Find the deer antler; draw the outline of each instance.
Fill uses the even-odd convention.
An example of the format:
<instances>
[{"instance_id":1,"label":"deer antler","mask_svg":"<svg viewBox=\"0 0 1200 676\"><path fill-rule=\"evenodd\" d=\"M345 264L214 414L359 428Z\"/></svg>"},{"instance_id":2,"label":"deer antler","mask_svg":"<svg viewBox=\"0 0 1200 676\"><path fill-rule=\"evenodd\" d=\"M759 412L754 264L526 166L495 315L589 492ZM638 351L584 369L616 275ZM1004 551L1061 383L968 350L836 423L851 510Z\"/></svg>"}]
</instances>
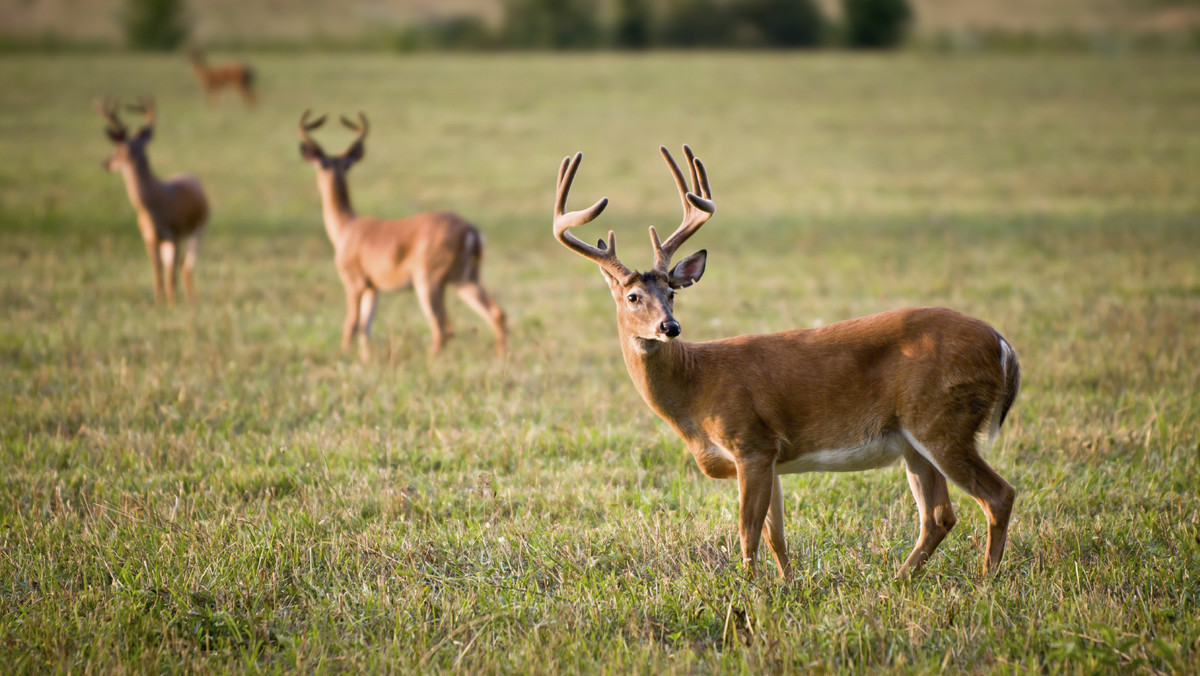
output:
<instances>
[{"instance_id":1,"label":"deer antler","mask_svg":"<svg viewBox=\"0 0 1200 676\"><path fill-rule=\"evenodd\" d=\"M340 116L341 124L351 130L357 132L357 137L349 145L346 152L358 152L361 157L362 147L362 143L366 136L369 128L368 122L364 113L360 111L359 116L360 122L356 124L344 116Z\"/></svg>"},{"instance_id":2,"label":"deer antler","mask_svg":"<svg viewBox=\"0 0 1200 676\"><path fill-rule=\"evenodd\" d=\"M105 97L102 99L98 98L93 101L94 108L108 121L110 132L114 135L122 138L127 135L127 128L123 122L119 119L119 100L111 97Z\"/></svg>"},{"instance_id":3,"label":"deer antler","mask_svg":"<svg viewBox=\"0 0 1200 676\"><path fill-rule=\"evenodd\" d=\"M299 122L299 132L303 141L319 149L320 145L310 136L309 132L322 126L325 122L327 116L323 115L315 120L310 122L308 119L311 113L311 109L305 109Z\"/></svg>"},{"instance_id":4,"label":"deer antler","mask_svg":"<svg viewBox=\"0 0 1200 676\"><path fill-rule=\"evenodd\" d=\"M715 205L711 199L711 193L706 172L702 162L696 158L689 146L684 144L683 148L691 174L692 190L688 190L687 183L680 169L665 146L660 146L660 151L671 171L681 197L684 213L683 219L677 230L661 244L653 226L649 229L655 254L655 264L654 269L666 274L669 268L671 258L678 248L700 228L714 213Z\"/></svg>"},{"instance_id":5,"label":"deer antler","mask_svg":"<svg viewBox=\"0 0 1200 676\"><path fill-rule=\"evenodd\" d=\"M577 153L572 157L564 158L559 168L554 212L553 229L555 237L560 243L584 257L597 263L610 274L619 278L627 277L633 272L616 257L614 233L610 230L608 234L608 245L602 240L594 247L583 242L569 232L570 229L594 220L604 209L609 201L604 197L587 209L568 213L564 213L570 188L582 158L582 153Z\"/></svg>"},{"instance_id":6,"label":"deer antler","mask_svg":"<svg viewBox=\"0 0 1200 676\"><path fill-rule=\"evenodd\" d=\"M153 127L156 119L156 108L153 98L149 97L140 97L136 103L132 104L127 104L126 108L131 111L144 115L147 119L145 124L142 126L142 130Z\"/></svg>"},{"instance_id":7,"label":"deer antler","mask_svg":"<svg viewBox=\"0 0 1200 676\"><path fill-rule=\"evenodd\" d=\"M359 115L360 122L356 123L343 116L340 117L341 124L349 129L358 133L358 137L355 139L354 143L360 142L365 139L369 128L368 121L364 113L360 110Z\"/></svg>"}]
</instances>

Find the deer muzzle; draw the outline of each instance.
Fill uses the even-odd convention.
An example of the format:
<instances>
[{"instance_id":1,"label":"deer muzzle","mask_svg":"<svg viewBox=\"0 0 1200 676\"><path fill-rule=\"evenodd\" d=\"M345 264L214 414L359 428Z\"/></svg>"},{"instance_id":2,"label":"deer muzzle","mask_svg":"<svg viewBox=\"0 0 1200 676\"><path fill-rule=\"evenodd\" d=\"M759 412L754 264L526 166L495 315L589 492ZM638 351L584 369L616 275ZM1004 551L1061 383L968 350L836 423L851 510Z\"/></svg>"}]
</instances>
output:
<instances>
[{"instance_id":1,"label":"deer muzzle","mask_svg":"<svg viewBox=\"0 0 1200 676\"><path fill-rule=\"evenodd\" d=\"M680 335L681 331L681 326L675 319L668 319L660 324L659 331L669 339L672 339Z\"/></svg>"}]
</instances>

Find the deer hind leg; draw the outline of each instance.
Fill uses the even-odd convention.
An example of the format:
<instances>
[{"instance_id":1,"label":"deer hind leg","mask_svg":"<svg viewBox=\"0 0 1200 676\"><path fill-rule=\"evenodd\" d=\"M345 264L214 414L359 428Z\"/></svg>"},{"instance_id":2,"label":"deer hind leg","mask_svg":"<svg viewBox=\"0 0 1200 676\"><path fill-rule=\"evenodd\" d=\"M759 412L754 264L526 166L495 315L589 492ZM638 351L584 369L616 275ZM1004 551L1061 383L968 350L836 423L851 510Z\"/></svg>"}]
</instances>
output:
<instances>
[{"instance_id":1,"label":"deer hind leg","mask_svg":"<svg viewBox=\"0 0 1200 676\"><path fill-rule=\"evenodd\" d=\"M444 297L444 284L425 281L414 281L414 289L423 312L430 326L432 338L429 350L431 356L438 354L451 335L445 308Z\"/></svg>"},{"instance_id":2,"label":"deer hind leg","mask_svg":"<svg viewBox=\"0 0 1200 676\"><path fill-rule=\"evenodd\" d=\"M970 495L981 507L985 514L988 525L988 539L981 572L985 576L997 572L1006 543L1008 526L1015 497L1015 489L992 469L979 455L975 439L974 431L955 441L947 440L923 444L906 430L905 435L912 447L933 464L943 475Z\"/></svg>"},{"instance_id":3,"label":"deer hind leg","mask_svg":"<svg viewBox=\"0 0 1200 676\"><path fill-rule=\"evenodd\" d=\"M910 446L904 453L905 466L910 488L917 505L920 521L920 535L914 548L898 572L898 577L904 578L920 570L957 522L950 501L946 479L936 467Z\"/></svg>"},{"instance_id":4,"label":"deer hind leg","mask_svg":"<svg viewBox=\"0 0 1200 676\"><path fill-rule=\"evenodd\" d=\"M170 240L166 240L159 243L159 253L165 281L165 286L167 301L169 305L174 305L176 297L176 285L177 277L176 254L177 247L175 242Z\"/></svg>"},{"instance_id":5,"label":"deer hind leg","mask_svg":"<svg viewBox=\"0 0 1200 676\"><path fill-rule=\"evenodd\" d=\"M193 304L195 296L193 277L193 270L198 257L201 239L201 235L198 233L193 235L186 240L186 249L182 266L182 274L185 292L188 302Z\"/></svg>"},{"instance_id":6,"label":"deer hind leg","mask_svg":"<svg viewBox=\"0 0 1200 676\"><path fill-rule=\"evenodd\" d=\"M368 287L362 293L359 303L359 310L357 328L359 334L360 356L364 362L370 358L370 338L378 300L378 293L376 289Z\"/></svg>"},{"instance_id":7,"label":"deer hind leg","mask_svg":"<svg viewBox=\"0 0 1200 676\"><path fill-rule=\"evenodd\" d=\"M477 282L467 282L460 285L457 290L458 295L468 306L489 323L496 338L496 349L498 354L504 355L507 349L506 315L503 310L488 294L482 285Z\"/></svg>"},{"instance_id":8,"label":"deer hind leg","mask_svg":"<svg viewBox=\"0 0 1200 676\"><path fill-rule=\"evenodd\" d=\"M766 520L772 504L775 491L774 486L778 478L775 474L773 461L751 460L737 461L737 476L739 488L739 531L742 553L743 564L750 575L754 575L756 555L762 533L767 532L769 536L774 534L772 528L768 527ZM780 518L779 529L782 530L782 504L780 504Z\"/></svg>"},{"instance_id":9,"label":"deer hind leg","mask_svg":"<svg viewBox=\"0 0 1200 676\"><path fill-rule=\"evenodd\" d=\"M786 540L784 532L784 516L783 495L780 475L776 474L774 478L770 503L767 511L762 529L762 535L765 539L774 557L778 573L783 580L790 580L790 565L786 549Z\"/></svg>"}]
</instances>

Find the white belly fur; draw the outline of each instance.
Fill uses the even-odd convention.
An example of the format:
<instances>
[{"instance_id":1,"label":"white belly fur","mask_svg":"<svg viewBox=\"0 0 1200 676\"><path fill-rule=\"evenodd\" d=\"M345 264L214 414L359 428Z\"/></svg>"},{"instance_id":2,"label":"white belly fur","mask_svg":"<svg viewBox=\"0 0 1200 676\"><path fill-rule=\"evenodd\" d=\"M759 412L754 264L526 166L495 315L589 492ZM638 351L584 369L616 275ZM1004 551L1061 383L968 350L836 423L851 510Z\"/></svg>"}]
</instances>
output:
<instances>
[{"instance_id":1,"label":"white belly fur","mask_svg":"<svg viewBox=\"0 0 1200 676\"><path fill-rule=\"evenodd\" d=\"M785 462L776 463L776 474L786 474L819 471L859 471L884 467L892 464L901 457L902 450L906 444L904 437L898 434L889 434L861 445L809 452Z\"/></svg>"}]
</instances>

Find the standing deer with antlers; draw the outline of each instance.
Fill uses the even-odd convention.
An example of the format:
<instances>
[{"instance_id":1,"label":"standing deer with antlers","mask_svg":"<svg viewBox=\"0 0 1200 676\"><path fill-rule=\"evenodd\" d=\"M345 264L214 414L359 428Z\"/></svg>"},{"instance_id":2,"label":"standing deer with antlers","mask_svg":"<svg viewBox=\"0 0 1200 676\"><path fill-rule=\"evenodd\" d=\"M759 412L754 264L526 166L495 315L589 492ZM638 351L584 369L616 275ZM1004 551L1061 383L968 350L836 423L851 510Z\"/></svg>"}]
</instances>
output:
<instances>
[{"instance_id":1,"label":"standing deer with antlers","mask_svg":"<svg viewBox=\"0 0 1200 676\"><path fill-rule=\"evenodd\" d=\"M186 249L182 262L184 286L188 302L194 301L193 271L209 212L208 202L199 180L190 174L177 174L163 181L156 177L150 166L146 150L153 135L156 112L152 99L145 99L126 108L145 116L146 121L132 137L119 117L119 102L114 99L96 100L95 107L107 121L106 133L114 145L113 154L101 164L107 171L121 171L129 198L137 213L138 226L154 271L154 289L156 302L163 300L165 276L165 296L168 303L174 304L178 253L181 247Z\"/></svg>"},{"instance_id":2,"label":"standing deer with antlers","mask_svg":"<svg viewBox=\"0 0 1200 676\"><path fill-rule=\"evenodd\" d=\"M502 355L506 352L507 336L504 311L489 295L480 281L484 239L476 227L453 212L432 212L391 220L357 214L351 205L345 173L365 155L363 143L368 131L367 117L360 112L357 124L342 116L341 123L358 135L341 155L328 156L309 134L325 122L325 115L310 122L308 109L300 118L301 156L315 167L327 234L335 249L335 263L345 290L347 307L341 349L347 352L356 333L360 335L360 355L364 361L369 357L369 340L379 291L412 287L433 333L429 353L436 355L452 335L444 303L445 287L454 285L460 298L489 323L496 338L496 351Z\"/></svg>"},{"instance_id":3,"label":"standing deer with antlers","mask_svg":"<svg viewBox=\"0 0 1200 676\"><path fill-rule=\"evenodd\" d=\"M245 105L252 106L257 102L254 87L255 72L248 64L234 62L209 66L203 50L196 48L189 51L189 60L196 78L205 91L208 104L213 104L219 99L221 90L228 87L237 89Z\"/></svg>"},{"instance_id":4,"label":"standing deer with antlers","mask_svg":"<svg viewBox=\"0 0 1200 676\"><path fill-rule=\"evenodd\" d=\"M656 263L648 273L631 270L617 258L613 232L591 247L569 231L596 218L607 205L606 197L586 210L564 213L570 188L581 161L581 153L563 160L558 175L553 231L559 243L599 265L616 303L618 331L626 368L643 399L685 442L702 472L711 478L736 478L739 490L739 530L743 563L752 574L760 538L765 537L781 577L790 577L783 522L782 474L815 471L856 471L888 466L902 457L920 518L920 536L898 574L904 577L921 568L956 523L947 488L947 478L980 503L988 522L988 541L983 560L983 574L995 573L1002 557L1016 491L979 456L976 439L986 427L994 439L1017 394L1021 375L1016 354L1007 340L985 322L942 308L909 308L836 323L824 327L689 343L677 339L682 329L672 313L675 291L698 282L705 270L705 249L671 266L672 256L715 212L704 166L684 145L692 188L665 147L660 150L672 173L685 209L682 225L664 242L649 228Z\"/></svg>"}]
</instances>

